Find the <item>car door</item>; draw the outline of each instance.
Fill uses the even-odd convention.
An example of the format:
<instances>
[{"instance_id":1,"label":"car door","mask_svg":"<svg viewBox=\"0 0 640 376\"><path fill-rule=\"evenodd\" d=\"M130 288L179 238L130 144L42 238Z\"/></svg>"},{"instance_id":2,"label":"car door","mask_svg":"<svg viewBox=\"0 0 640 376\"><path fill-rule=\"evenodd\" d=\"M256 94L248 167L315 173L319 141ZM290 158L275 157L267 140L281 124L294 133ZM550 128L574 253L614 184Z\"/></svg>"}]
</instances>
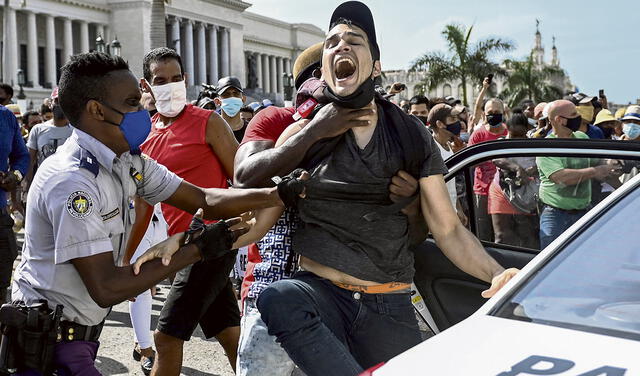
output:
<instances>
[{"instance_id":1,"label":"car door","mask_svg":"<svg viewBox=\"0 0 640 376\"><path fill-rule=\"evenodd\" d=\"M592 200L597 201L617 187L616 180L623 182L628 174L638 173L640 162L640 143L626 141L563 139L535 139L517 140L513 139L488 142L468 147L445 161L450 172L445 177L446 182L456 179L458 194L458 207L468 219L467 228L479 238L485 250L505 268L522 268L541 251L535 245L539 229L539 211L535 210L522 220L529 226L514 225L513 228L522 228L524 232L513 236L503 236L511 229L499 221L503 218L509 219L510 214L500 214L504 206L517 201L509 201L508 189L502 189L509 171L497 168L491 184L488 207L495 213L490 215L492 225L496 223L496 232L488 235L479 220L484 213L474 197L474 181L481 181L487 177L478 180L477 169L486 169L487 163L495 164L508 158L522 157L526 162L535 157L536 165L550 158L563 158L577 164L610 164L616 172L606 179L609 183L592 181ZM438 329L443 330L465 319L478 309L486 300L479 294L490 285L463 272L446 258L433 239L429 237L425 242L415 248L415 283ZM495 205L501 201L503 207ZM500 196L508 201L506 205ZM621 171L631 170L620 175ZM518 222L519 217L512 215Z\"/></svg>"}]
</instances>

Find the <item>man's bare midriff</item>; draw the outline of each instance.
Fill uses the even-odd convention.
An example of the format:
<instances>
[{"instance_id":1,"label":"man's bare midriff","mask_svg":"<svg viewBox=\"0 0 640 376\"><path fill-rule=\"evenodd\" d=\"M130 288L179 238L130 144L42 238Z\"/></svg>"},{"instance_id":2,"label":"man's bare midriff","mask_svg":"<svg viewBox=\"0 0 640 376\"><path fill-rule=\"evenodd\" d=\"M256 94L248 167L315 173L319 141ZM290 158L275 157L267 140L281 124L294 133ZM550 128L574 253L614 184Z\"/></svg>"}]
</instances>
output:
<instances>
[{"instance_id":1,"label":"man's bare midriff","mask_svg":"<svg viewBox=\"0 0 640 376\"><path fill-rule=\"evenodd\" d=\"M300 256L300 266L305 270L311 272L316 275L336 283L360 286L373 286L380 285L380 283L370 281L362 280L330 267L321 264L303 256Z\"/></svg>"}]
</instances>

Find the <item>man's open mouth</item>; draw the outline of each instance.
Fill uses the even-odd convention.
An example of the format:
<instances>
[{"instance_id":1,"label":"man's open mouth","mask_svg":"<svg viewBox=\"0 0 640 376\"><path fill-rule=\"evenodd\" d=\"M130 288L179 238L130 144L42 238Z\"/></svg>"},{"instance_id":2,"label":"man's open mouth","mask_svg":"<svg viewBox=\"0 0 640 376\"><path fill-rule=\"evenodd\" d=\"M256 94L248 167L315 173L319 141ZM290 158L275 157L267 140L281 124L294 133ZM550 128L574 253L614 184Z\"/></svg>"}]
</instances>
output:
<instances>
[{"instance_id":1,"label":"man's open mouth","mask_svg":"<svg viewBox=\"0 0 640 376\"><path fill-rule=\"evenodd\" d=\"M353 76L356 71L356 66L354 62L349 58L340 58L335 62L334 67L334 72L337 80L340 81L348 79Z\"/></svg>"}]
</instances>

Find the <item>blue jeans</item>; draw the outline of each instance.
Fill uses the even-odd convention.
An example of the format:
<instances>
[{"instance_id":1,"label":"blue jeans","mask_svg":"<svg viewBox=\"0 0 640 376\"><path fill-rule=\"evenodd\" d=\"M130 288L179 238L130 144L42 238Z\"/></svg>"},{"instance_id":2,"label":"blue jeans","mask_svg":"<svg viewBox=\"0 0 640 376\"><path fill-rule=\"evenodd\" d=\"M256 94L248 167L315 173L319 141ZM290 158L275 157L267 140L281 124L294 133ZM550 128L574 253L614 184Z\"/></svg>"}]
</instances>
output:
<instances>
[{"instance_id":1,"label":"blue jeans","mask_svg":"<svg viewBox=\"0 0 640 376\"><path fill-rule=\"evenodd\" d=\"M421 337L409 293L387 294L367 294L354 292L337 287L331 282L308 272L299 272L292 279L276 281L262 292L257 301L257 306L270 334L276 336L277 340L300 369L308 376L350 376L357 375L367 368L388 360L421 342Z\"/></svg>"},{"instance_id":2,"label":"blue jeans","mask_svg":"<svg viewBox=\"0 0 640 376\"><path fill-rule=\"evenodd\" d=\"M540 249L542 250L558 237L574 223L582 217L589 209L568 211L552 207L545 205L540 217Z\"/></svg>"}]
</instances>

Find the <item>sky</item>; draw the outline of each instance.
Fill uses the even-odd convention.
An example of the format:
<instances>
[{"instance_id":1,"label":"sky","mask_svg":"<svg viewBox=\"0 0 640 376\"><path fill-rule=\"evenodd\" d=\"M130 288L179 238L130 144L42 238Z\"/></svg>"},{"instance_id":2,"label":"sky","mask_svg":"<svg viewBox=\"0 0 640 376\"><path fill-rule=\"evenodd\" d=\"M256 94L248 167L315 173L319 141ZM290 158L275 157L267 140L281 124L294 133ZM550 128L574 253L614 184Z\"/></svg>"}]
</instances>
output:
<instances>
[{"instance_id":1,"label":"sky","mask_svg":"<svg viewBox=\"0 0 640 376\"><path fill-rule=\"evenodd\" d=\"M361 0L371 8L375 20L383 70L407 69L413 60L428 51L446 51L446 45L441 35L444 25L454 22L466 25L473 25L472 42L488 37L498 37L508 39L515 43L516 48L506 55L496 56L494 60L499 61L506 57L524 59L534 45L536 19L540 19L540 28L546 61L551 59L552 35L556 40L560 64L580 91L596 96L599 89L604 89L609 101L624 104L636 101L640 96L640 29L635 29L640 11L640 0L612 0L604 1L582 0L501 0ZM331 14L341 0L244 0L253 4L248 11L292 23L311 23L326 31Z\"/></svg>"}]
</instances>

